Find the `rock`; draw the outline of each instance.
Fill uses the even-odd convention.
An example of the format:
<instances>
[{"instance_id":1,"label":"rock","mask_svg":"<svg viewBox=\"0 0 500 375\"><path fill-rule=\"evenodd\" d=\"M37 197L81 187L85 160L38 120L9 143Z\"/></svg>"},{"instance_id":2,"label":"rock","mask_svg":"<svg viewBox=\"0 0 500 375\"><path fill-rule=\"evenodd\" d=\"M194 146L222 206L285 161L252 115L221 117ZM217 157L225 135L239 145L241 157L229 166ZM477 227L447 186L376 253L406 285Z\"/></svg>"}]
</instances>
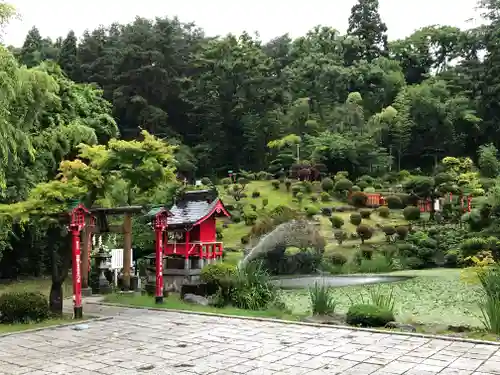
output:
<instances>
[{"instance_id":1,"label":"rock","mask_svg":"<svg viewBox=\"0 0 500 375\"><path fill-rule=\"evenodd\" d=\"M394 322L390 322L385 325L385 328L398 329L404 332L416 332L416 328L413 326L409 324L397 323L399 322L392 321Z\"/></svg>"},{"instance_id":2,"label":"rock","mask_svg":"<svg viewBox=\"0 0 500 375\"><path fill-rule=\"evenodd\" d=\"M76 325L72 327L72 330L79 331L85 330L89 328L88 324L78 324L80 325Z\"/></svg>"},{"instance_id":3,"label":"rock","mask_svg":"<svg viewBox=\"0 0 500 375\"><path fill-rule=\"evenodd\" d=\"M189 293L184 295L183 300L186 302L200 305L207 306L209 305L209 300L205 297Z\"/></svg>"}]
</instances>

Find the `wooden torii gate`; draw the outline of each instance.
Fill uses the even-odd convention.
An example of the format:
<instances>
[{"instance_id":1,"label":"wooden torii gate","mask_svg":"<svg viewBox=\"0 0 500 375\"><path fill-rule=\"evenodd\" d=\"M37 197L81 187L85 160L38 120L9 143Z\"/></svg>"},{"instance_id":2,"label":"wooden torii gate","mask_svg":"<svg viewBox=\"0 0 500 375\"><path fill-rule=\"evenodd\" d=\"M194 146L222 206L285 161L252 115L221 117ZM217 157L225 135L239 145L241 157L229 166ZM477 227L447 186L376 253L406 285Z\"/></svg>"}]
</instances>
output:
<instances>
[{"instance_id":1,"label":"wooden torii gate","mask_svg":"<svg viewBox=\"0 0 500 375\"><path fill-rule=\"evenodd\" d=\"M132 215L144 213L146 209L142 206L124 206L113 208L93 208L88 211L96 218L94 226L89 220L88 225L83 228L81 267L82 295L91 295L92 291L89 287L90 259L90 252L92 244L92 235L100 233L118 233L123 234L124 239L123 244L123 286L124 290L130 290L130 282L131 270L130 265L132 261ZM123 225L108 225L107 215L124 215Z\"/></svg>"}]
</instances>

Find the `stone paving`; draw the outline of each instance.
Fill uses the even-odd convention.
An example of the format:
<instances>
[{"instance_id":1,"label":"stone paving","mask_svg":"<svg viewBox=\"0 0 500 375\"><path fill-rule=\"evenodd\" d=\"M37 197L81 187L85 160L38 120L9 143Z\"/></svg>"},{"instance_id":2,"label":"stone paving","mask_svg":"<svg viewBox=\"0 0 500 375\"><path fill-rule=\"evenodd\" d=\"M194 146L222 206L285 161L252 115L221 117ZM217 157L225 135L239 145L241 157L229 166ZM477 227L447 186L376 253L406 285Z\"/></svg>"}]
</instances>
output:
<instances>
[{"instance_id":1,"label":"stone paving","mask_svg":"<svg viewBox=\"0 0 500 375\"><path fill-rule=\"evenodd\" d=\"M476 344L362 331L245 320L133 309L123 309L100 307L100 311L106 315L120 313L112 319L90 323L88 329L79 331L66 327L0 337L0 375L29 374L33 375L66 374L90 375L103 374L163 374L182 375L205 374L219 375L234 374L259 375L301 374L316 375L328 374L379 375L399 374L412 375L440 374L445 375L483 375L500 374L500 346Z\"/></svg>"}]
</instances>

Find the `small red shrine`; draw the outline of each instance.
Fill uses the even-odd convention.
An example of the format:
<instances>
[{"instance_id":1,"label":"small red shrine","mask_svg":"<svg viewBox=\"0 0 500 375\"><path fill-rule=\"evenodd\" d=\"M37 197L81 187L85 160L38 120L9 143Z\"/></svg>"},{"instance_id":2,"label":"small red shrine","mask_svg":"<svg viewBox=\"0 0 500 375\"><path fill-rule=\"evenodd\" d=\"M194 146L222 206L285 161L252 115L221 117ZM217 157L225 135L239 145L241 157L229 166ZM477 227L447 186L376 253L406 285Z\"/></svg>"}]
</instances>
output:
<instances>
[{"instance_id":1,"label":"small red shrine","mask_svg":"<svg viewBox=\"0 0 500 375\"><path fill-rule=\"evenodd\" d=\"M185 269L191 269L191 258L199 260L198 268L202 268L206 262L210 263L222 258L223 250L223 242L217 241L216 228L216 218L221 217L230 217L230 215L219 198L216 190L199 190L185 192L181 198L171 207L169 211L171 215L168 219L167 231L164 232L163 251L164 255L170 257L175 256L185 258Z\"/></svg>"}]
</instances>

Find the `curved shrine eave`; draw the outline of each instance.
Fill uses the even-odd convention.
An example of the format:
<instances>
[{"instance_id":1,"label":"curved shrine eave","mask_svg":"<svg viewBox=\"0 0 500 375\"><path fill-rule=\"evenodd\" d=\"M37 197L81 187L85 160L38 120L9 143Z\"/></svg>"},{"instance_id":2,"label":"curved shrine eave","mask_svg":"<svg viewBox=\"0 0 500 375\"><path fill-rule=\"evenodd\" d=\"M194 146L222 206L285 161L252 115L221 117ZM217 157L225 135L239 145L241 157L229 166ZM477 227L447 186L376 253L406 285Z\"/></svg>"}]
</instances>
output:
<instances>
[{"instance_id":1,"label":"curved shrine eave","mask_svg":"<svg viewBox=\"0 0 500 375\"><path fill-rule=\"evenodd\" d=\"M168 227L178 229L189 229L202 223L212 217L231 217L231 216L220 199L217 199L210 203L203 201L195 201L179 202L179 204L173 206L170 210L172 215L168 220Z\"/></svg>"}]
</instances>

